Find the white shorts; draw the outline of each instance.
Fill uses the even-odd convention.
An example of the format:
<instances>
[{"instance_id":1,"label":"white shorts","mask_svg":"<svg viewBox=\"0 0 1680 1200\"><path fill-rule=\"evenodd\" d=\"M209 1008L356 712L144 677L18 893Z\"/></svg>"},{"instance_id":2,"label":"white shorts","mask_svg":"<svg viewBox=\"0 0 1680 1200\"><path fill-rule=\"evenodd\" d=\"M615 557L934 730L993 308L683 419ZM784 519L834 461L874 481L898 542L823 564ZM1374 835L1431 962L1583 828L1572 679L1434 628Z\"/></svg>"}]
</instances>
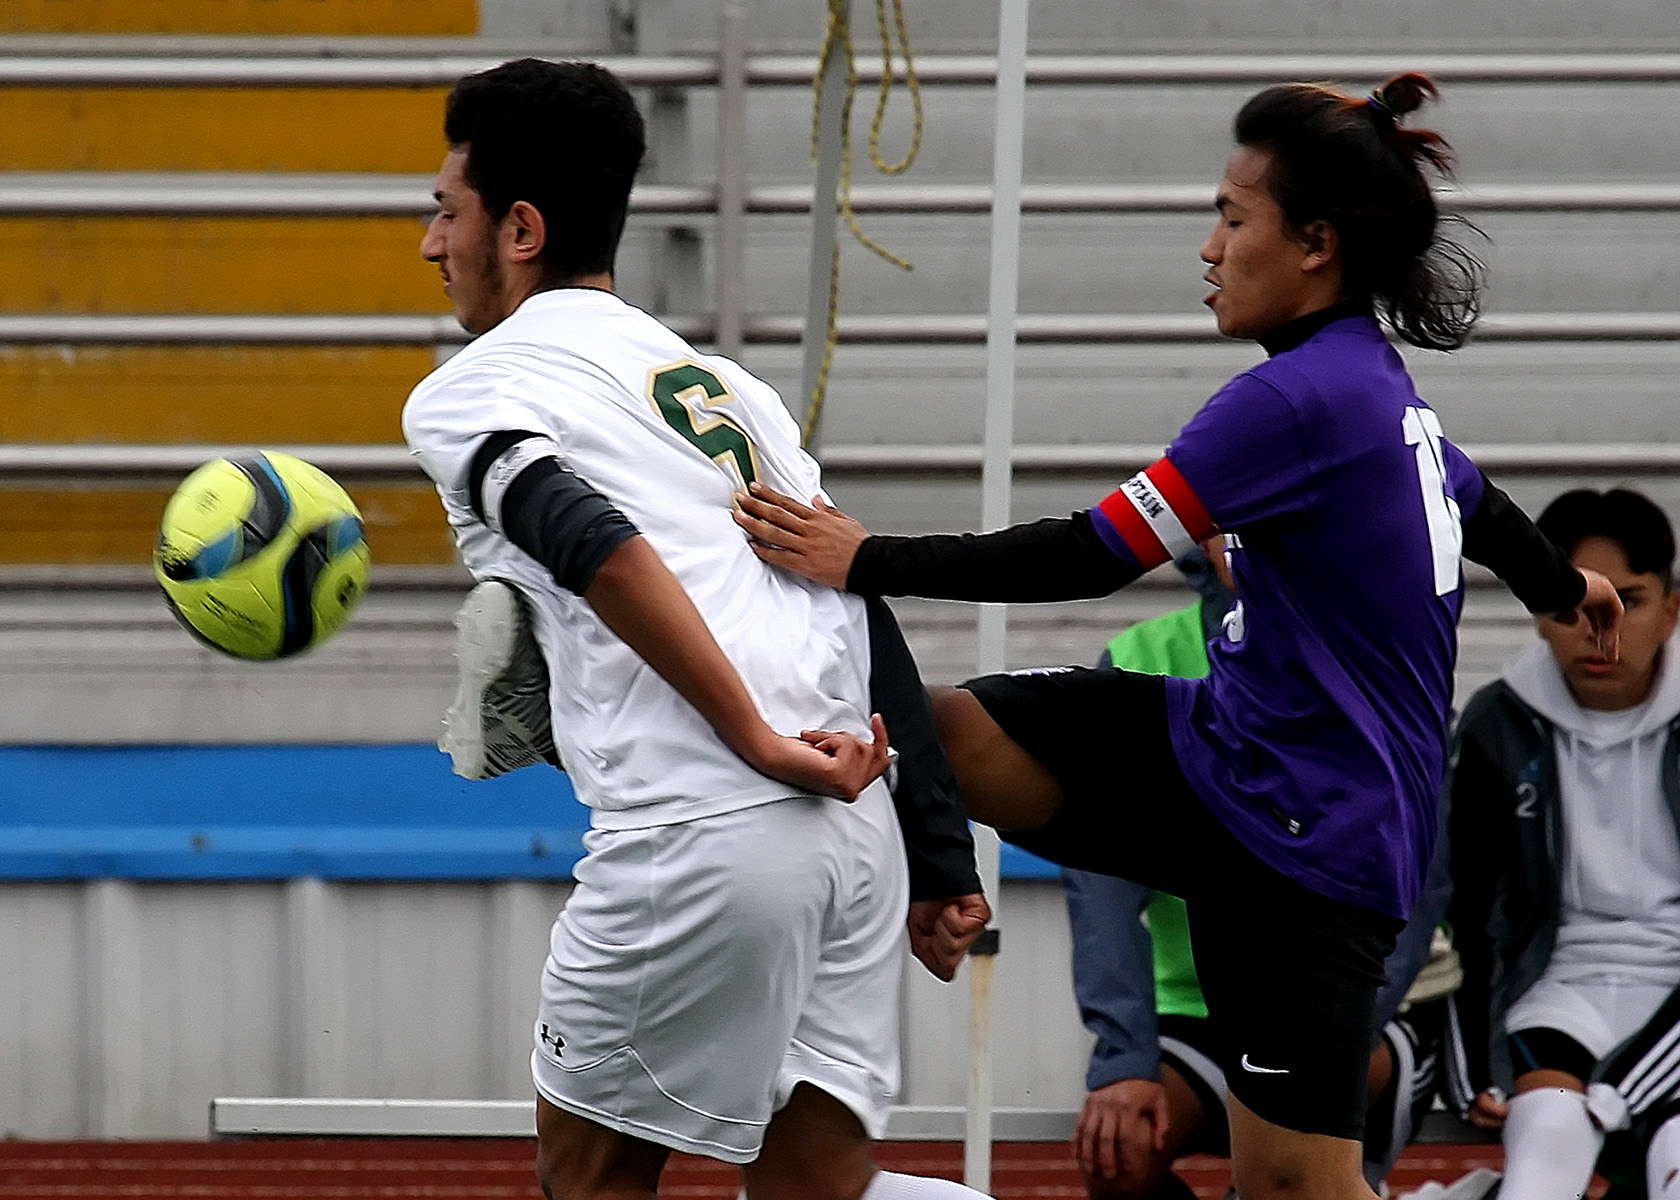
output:
<instances>
[{"instance_id":1,"label":"white shorts","mask_svg":"<svg viewBox=\"0 0 1680 1200\"><path fill-rule=\"evenodd\" d=\"M1602 1059L1616 1046L1642 1029L1670 994L1670 988L1609 973L1595 978L1558 978L1545 975L1512 1004L1505 1014L1506 1032L1511 1033L1533 1028L1551 1028L1570 1036L1596 1059Z\"/></svg>"},{"instance_id":2,"label":"white shorts","mask_svg":"<svg viewBox=\"0 0 1680 1200\"><path fill-rule=\"evenodd\" d=\"M898 1081L898 1002L908 898L904 850L890 795L878 781L854 805L802 796L680 824L587 834L573 894L553 926L550 955L543 974L532 1064L535 1087L550 1103L609 1128L665 1146L738 1164L755 1159L770 1118L800 1081L811 1082L855 1112L872 1138L881 1136Z\"/></svg>"}]
</instances>

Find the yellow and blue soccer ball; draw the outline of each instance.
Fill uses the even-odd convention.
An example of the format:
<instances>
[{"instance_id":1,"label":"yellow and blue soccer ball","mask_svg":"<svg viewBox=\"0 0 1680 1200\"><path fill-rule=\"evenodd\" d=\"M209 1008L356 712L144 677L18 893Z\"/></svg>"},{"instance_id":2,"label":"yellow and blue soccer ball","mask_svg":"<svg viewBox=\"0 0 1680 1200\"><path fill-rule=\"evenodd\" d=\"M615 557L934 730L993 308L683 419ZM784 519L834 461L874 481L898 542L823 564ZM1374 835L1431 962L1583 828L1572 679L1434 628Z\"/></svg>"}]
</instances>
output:
<instances>
[{"instance_id":1,"label":"yellow and blue soccer ball","mask_svg":"<svg viewBox=\"0 0 1680 1200\"><path fill-rule=\"evenodd\" d=\"M367 589L370 557L360 513L344 489L323 471L291 455L271 451L209 461L187 476L165 507L154 555L154 571L172 611L192 634L211 647L242 659L274 659L296 654L323 641L343 625Z\"/></svg>"}]
</instances>

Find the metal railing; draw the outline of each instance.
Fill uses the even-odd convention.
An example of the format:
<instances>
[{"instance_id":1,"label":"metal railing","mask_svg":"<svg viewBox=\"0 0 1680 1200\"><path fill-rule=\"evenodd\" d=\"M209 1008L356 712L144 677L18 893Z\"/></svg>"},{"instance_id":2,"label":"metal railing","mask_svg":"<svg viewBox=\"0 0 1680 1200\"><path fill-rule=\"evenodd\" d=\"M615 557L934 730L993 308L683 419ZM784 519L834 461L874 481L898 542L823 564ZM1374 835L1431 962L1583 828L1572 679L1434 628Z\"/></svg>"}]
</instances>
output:
<instances>
[{"instance_id":1,"label":"metal railing","mask_svg":"<svg viewBox=\"0 0 1680 1200\"><path fill-rule=\"evenodd\" d=\"M145 482L176 479L210 458L252 450L250 445L182 445L0 444L0 479L11 483L86 480ZM1680 441L1672 444L1632 443L1572 444L1547 443L1470 445L1464 448L1479 466L1493 475L1524 478L1588 475L1680 476ZM977 477L982 464L979 444L832 444L820 454L825 473L841 476ZM1159 459L1160 445L1104 444L1024 444L1012 448L1013 472L1020 477L1103 476L1120 480ZM405 446L322 444L278 447L349 481L417 482L423 476Z\"/></svg>"},{"instance_id":2,"label":"metal railing","mask_svg":"<svg viewBox=\"0 0 1680 1200\"><path fill-rule=\"evenodd\" d=\"M0 314L0 344L99 345L448 345L465 343L469 337L449 314L184 315ZM1018 320L1017 342L1027 345L1084 345L1221 344L1227 342L1206 314L1023 314ZM1647 342L1680 340L1680 312L1540 312L1489 314L1477 324L1477 342ZM959 345L984 343L987 323L983 314L841 315L837 324L840 343L858 345ZM802 340L803 322L797 315L747 317L739 325L744 342L761 345L796 345ZM715 325L709 316L662 315L661 322L692 343L711 342Z\"/></svg>"},{"instance_id":3,"label":"metal railing","mask_svg":"<svg viewBox=\"0 0 1680 1200\"><path fill-rule=\"evenodd\" d=\"M1252 84L1299 78L1380 79L1400 71L1423 70L1443 82L1680 83L1680 54L1361 54L1311 53L1244 55L1036 55L1027 59L1027 80L1033 85ZM5 55L0 46L0 86L127 87L444 87L468 73L494 66L501 58L467 54L262 56ZM719 63L708 56L597 57L631 86L714 86L720 81ZM996 64L994 57L932 54L917 57L917 73L924 84L985 86L995 82ZM811 56L760 55L747 57L744 76L749 85L810 86L817 63ZM859 80L868 83L880 79L880 63L858 61Z\"/></svg>"},{"instance_id":4,"label":"metal railing","mask_svg":"<svg viewBox=\"0 0 1680 1200\"><path fill-rule=\"evenodd\" d=\"M209 1102L210 1137L345 1136L410 1137L531 1137L536 1129L533 1100L426 1100L218 1097ZM963 1135L965 1110L962 1106L902 1105L890 1109L883 1141L956 1141ZM1065 1142L1071 1136L1078 1113L1070 1110L1005 1106L994 1111L994 1137L1003 1142ZM1469 1127L1453 1113L1428 1113L1414 1140L1423 1143L1487 1142L1498 1137Z\"/></svg>"},{"instance_id":5,"label":"metal railing","mask_svg":"<svg viewBox=\"0 0 1680 1200\"><path fill-rule=\"evenodd\" d=\"M434 209L430 176L351 174L122 173L0 172L0 215L135 215L192 216L299 215L424 216ZM1441 189L1437 194L1445 209L1462 212L1680 212L1680 182L1604 183L1497 183ZM1203 214L1212 210L1210 185L1030 184L1022 188L1023 211L1042 214ZM992 201L990 185L979 184L857 185L852 192L853 207L862 214L988 214ZM707 216L719 211L718 189L708 184L642 184L631 194L631 212L642 215ZM813 190L804 184L745 187L738 200L746 214L808 214Z\"/></svg>"},{"instance_id":6,"label":"metal railing","mask_svg":"<svg viewBox=\"0 0 1680 1200\"><path fill-rule=\"evenodd\" d=\"M473 1137L532 1137L536 1122L534 1100L423 1100L230 1097L210 1101L210 1135L216 1137L286 1136ZM961 1138L965 1110L959 1106L896 1106L890 1111L884 1141L949 1141ZM1069 1110L1018 1107L997 1110L996 1140L1018 1142L1063 1142L1071 1135L1076 1113Z\"/></svg>"}]
</instances>

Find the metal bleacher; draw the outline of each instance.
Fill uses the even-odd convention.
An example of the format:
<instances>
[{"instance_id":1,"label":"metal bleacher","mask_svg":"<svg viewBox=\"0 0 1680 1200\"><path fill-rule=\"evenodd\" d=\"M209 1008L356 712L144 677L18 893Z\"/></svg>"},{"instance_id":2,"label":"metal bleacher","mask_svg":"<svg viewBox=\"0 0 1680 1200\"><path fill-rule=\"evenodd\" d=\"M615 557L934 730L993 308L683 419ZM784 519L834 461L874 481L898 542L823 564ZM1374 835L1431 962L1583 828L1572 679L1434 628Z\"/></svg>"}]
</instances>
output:
<instances>
[{"instance_id":1,"label":"metal bleacher","mask_svg":"<svg viewBox=\"0 0 1680 1200\"><path fill-rule=\"evenodd\" d=\"M397 416L408 389L464 338L416 249L441 146L441 96L460 73L521 53L603 58L636 87L649 113L652 149L619 265L621 290L700 343L729 346L797 405L811 185L808 106L823 7L814 0L751 0L732 18L728 6L661 0L450 0L419 6L396 0L148 0L80 6L46 0L0 11L0 646L0 744L425 743L452 691L448 622L463 585L434 496L400 446ZM1449 433L1528 506L1572 482L1633 481L1680 513L1680 442L1671 395L1680 365L1680 22L1672 0L1528 3L1476 0L1141 4L1038 0L1032 22L1014 506L1017 519L1081 507L1156 454L1186 416L1256 351L1218 340L1200 306L1198 250L1236 106L1258 86L1286 78L1329 78L1363 90L1401 68L1433 72L1444 100L1427 114L1462 153L1446 205L1483 228L1492 281L1482 335L1457 356L1406 353ZM208 1096L520 1096L527 988L562 885L295 880L198 886L110 880L0 882L0 997L14 1033L0 1038L0 1133L29 1137L197 1137ZM873 182L859 162L856 208L872 233L916 263L903 274L847 243L823 459L837 499L873 528L906 532L969 526L977 520L995 15L984 5L910 5L926 108L927 146L907 177ZM294 448L345 480L366 514L376 560L374 593L329 650L275 666L226 663L187 641L152 593L147 562L158 512L180 474L225 447ZM999 1104L1040 1134L1077 1104L1084 1046L1067 990L1060 901L1049 884L1014 884L999 971ZM905 1111L948 1131L963 1090L962 997L915 979L906 988ZM1108 601L1015 612L1010 662L1087 661L1118 625L1176 606L1180 594L1165 578ZM1517 609L1477 576L1465 628L1462 684L1480 683L1527 634ZM931 681L973 669L973 615L963 607L905 604L905 628ZM856 7L862 106L876 77L865 5ZM902 146L908 104L896 96L884 137ZM48 18L73 9L102 15L95 26Z\"/></svg>"},{"instance_id":2,"label":"metal bleacher","mask_svg":"<svg viewBox=\"0 0 1680 1200\"><path fill-rule=\"evenodd\" d=\"M395 440L400 397L438 355L463 340L413 249L427 197L440 90L461 73L497 60L468 42L314 48L182 39L108 46L86 38L32 43L32 53L0 53L0 88L26 112L55 113L65 135L17 146L0 177L0 213L19 261L0 295L0 368L18 399L6 406L0 476L11 501L0 523L0 582L23 588L135 583L169 481L228 444L290 445L344 477L365 504L385 586L458 587L432 500ZM1446 203L1487 230L1495 283L1479 340L1455 360L1420 354L1417 368L1455 436L1525 500L1575 478L1639 478L1665 494L1680 458L1662 426L1666 386L1680 362L1680 264L1661 230L1680 208L1680 159L1626 114L1671 115L1680 92L1680 54L1669 52L1336 52L1037 55L1028 64L1032 86L1017 499L1019 516L1072 507L1152 455L1201 396L1250 355L1219 340L1195 302L1194 253L1230 110L1253 86L1282 77L1329 77L1362 87L1403 66L1430 70L1446 89L1439 120L1464 148L1465 175ZM846 502L869 524L912 531L971 523L978 461L977 353L985 329L977 261L990 197L968 152L982 130L992 60L981 54L923 53L916 66L929 91L930 163L922 180L859 186L856 207L886 241L915 247L916 273L900 277L849 251L824 462ZM608 55L605 59L653 99L652 178L636 191L623 288L699 343L740 338L745 359L794 397L808 185L801 119L814 59L783 54L719 54ZM196 142L173 134L180 114L212 106L233 115ZM745 186L718 187L712 163L746 163ZM1589 163L1556 162L1550 142L1582 146Z\"/></svg>"}]
</instances>

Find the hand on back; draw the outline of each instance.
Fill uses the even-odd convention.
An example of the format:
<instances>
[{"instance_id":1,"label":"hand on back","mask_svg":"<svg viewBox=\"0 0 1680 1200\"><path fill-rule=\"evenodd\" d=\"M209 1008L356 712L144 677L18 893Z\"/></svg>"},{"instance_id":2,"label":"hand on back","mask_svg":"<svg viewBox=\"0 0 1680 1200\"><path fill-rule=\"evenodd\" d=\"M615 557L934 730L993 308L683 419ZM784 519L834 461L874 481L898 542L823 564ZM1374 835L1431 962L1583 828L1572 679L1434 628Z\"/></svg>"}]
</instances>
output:
<instances>
[{"instance_id":1,"label":"hand on back","mask_svg":"<svg viewBox=\"0 0 1680 1200\"><path fill-rule=\"evenodd\" d=\"M797 738L772 735L754 752L747 756L750 764L763 774L811 793L850 802L887 769L889 741L881 716L871 716L873 739L869 743L850 733L827 731L805 731Z\"/></svg>"},{"instance_id":2,"label":"hand on back","mask_svg":"<svg viewBox=\"0 0 1680 1200\"><path fill-rule=\"evenodd\" d=\"M755 482L748 493L738 494L735 521L751 535L751 548L762 560L787 569L814 581L844 590L856 552L869 532L857 521L815 496L813 508Z\"/></svg>"}]
</instances>

